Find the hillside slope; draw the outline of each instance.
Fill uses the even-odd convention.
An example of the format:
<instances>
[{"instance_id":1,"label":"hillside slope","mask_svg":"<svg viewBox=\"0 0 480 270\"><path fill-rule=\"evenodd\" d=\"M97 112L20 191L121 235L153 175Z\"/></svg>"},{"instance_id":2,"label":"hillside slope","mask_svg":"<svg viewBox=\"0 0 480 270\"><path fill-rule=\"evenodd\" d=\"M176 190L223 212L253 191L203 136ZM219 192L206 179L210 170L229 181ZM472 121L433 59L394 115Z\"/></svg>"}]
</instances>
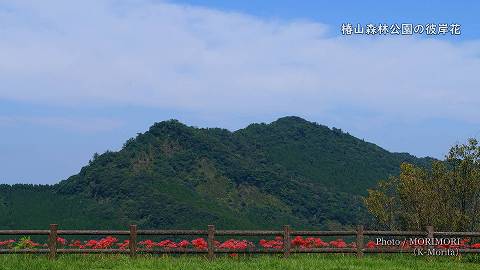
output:
<instances>
[{"instance_id":1,"label":"hillside slope","mask_svg":"<svg viewBox=\"0 0 480 270\"><path fill-rule=\"evenodd\" d=\"M31 195L19 196L6 196L8 187L0 187L0 215L14 210L18 214L6 221L0 216L0 227L13 227L20 224L27 226L40 226L49 220L75 227L121 227L133 222L144 228L183 228L202 227L210 223L225 228L274 228L287 223L297 227L336 228L366 222L367 215L360 198L368 188L374 186L378 180L398 172L400 164L405 161L420 164L429 165L430 159L419 159L408 154L391 153L375 145L356 138L337 129L333 129L295 117L285 117L269 124L254 124L234 132L217 128L201 129L187 126L175 120L156 123L146 132L128 140L120 151L95 155L93 160L77 174L53 186L36 188L31 186L23 188L39 197L34 201L26 199ZM37 212L22 216L22 210L43 198L52 201L63 201L65 207L69 206L71 216L53 209L51 204L39 204L35 206ZM22 186L17 186L13 194L22 194ZM73 219L84 220L75 226Z\"/></svg>"}]
</instances>

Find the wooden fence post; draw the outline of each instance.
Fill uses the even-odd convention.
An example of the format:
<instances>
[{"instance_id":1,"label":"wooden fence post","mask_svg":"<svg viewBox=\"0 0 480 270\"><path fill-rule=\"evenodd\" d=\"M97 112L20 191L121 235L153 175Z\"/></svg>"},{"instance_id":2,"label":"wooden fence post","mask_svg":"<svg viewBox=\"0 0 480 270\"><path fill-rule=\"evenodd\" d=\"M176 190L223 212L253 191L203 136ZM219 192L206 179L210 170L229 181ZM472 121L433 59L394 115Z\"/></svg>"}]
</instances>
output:
<instances>
[{"instance_id":1,"label":"wooden fence post","mask_svg":"<svg viewBox=\"0 0 480 270\"><path fill-rule=\"evenodd\" d=\"M137 225L130 225L129 245L129 253L131 257L135 257L136 256L137 242Z\"/></svg>"},{"instance_id":2,"label":"wooden fence post","mask_svg":"<svg viewBox=\"0 0 480 270\"><path fill-rule=\"evenodd\" d=\"M426 226L427 233L427 237L429 238L433 238L434 234L434 227L432 226Z\"/></svg>"},{"instance_id":3,"label":"wooden fence post","mask_svg":"<svg viewBox=\"0 0 480 270\"><path fill-rule=\"evenodd\" d=\"M289 225L284 225L283 228L283 239L284 253L284 257L289 257L289 256L291 252L291 229Z\"/></svg>"},{"instance_id":4,"label":"wooden fence post","mask_svg":"<svg viewBox=\"0 0 480 270\"><path fill-rule=\"evenodd\" d=\"M432 226L426 226L427 234L427 238L433 238L434 236L434 227ZM428 245L427 248L430 249L434 246L431 245Z\"/></svg>"},{"instance_id":5,"label":"wooden fence post","mask_svg":"<svg viewBox=\"0 0 480 270\"><path fill-rule=\"evenodd\" d=\"M56 258L57 250L57 239L58 235L57 233L58 225L56 224L50 224L50 229L48 243L49 253L49 257L50 259L54 259Z\"/></svg>"},{"instance_id":6,"label":"wooden fence post","mask_svg":"<svg viewBox=\"0 0 480 270\"><path fill-rule=\"evenodd\" d=\"M359 225L357 226L356 243L356 249L357 249L356 253L357 257L363 257L364 251L363 253L364 245L364 227L363 225Z\"/></svg>"},{"instance_id":7,"label":"wooden fence post","mask_svg":"<svg viewBox=\"0 0 480 270\"><path fill-rule=\"evenodd\" d=\"M208 225L208 236L207 241L208 257L209 259L213 259L215 254L214 255L215 249L215 226L213 225Z\"/></svg>"}]
</instances>

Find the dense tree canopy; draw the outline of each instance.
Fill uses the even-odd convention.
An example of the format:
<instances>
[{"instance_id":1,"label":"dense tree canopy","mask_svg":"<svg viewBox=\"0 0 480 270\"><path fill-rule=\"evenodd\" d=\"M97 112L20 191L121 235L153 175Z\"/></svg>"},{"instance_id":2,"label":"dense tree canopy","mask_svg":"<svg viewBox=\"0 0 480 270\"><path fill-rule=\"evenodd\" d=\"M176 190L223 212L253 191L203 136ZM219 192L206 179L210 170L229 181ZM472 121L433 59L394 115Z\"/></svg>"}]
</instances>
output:
<instances>
[{"instance_id":1,"label":"dense tree canopy","mask_svg":"<svg viewBox=\"0 0 480 270\"><path fill-rule=\"evenodd\" d=\"M43 188L41 193L30 187L0 188L0 227L45 227L50 222L88 227L123 227L130 223L135 223L144 228L187 228L202 227L212 223L224 228L278 228L283 224L290 224L297 227L338 228L364 223L368 214L360 198L381 179L398 173L401 162L408 162L424 166L429 164L430 159L420 159L405 153L391 153L375 145L356 138L338 129L333 129L295 117L285 117L269 124L253 124L244 129L233 132L224 129L212 128L205 129L189 127L175 120L166 121L154 124L148 131L128 140L120 151L94 155L91 161L81 171L56 185Z\"/></svg>"},{"instance_id":2,"label":"dense tree canopy","mask_svg":"<svg viewBox=\"0 0 480 270\"><path fill-rule=\"evenodd\" d=\"M369 190L365 202L368 209L377 219L380 223L392 229L421 229L425 226L432 225L438 229L447 230L459 230L470 231L480 229L480 147L477 140L471 138L466 144L453 146L450 150L444 161L434 161L430 170L425 168L406 163L402 164L400 174L379 183L376 189Z\"/></svg>"}]
</instances>

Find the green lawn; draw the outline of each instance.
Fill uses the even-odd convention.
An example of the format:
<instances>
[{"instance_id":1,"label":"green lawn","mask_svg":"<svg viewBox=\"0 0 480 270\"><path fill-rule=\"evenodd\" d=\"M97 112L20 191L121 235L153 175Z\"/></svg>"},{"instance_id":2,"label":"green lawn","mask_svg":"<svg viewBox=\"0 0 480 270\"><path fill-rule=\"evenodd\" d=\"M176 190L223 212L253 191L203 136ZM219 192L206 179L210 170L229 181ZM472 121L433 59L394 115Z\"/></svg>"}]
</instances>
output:
<instances>
[{"instance_id":1,"label":"green lawn","mask_svg":"<svg viewBox=\"0 0 480 270\"><path fill-rule=\"evenodd\" d=\"M106 269L140 270L149 269L180 269L184 270L193 269L200 269L204 270L215 269L259 269L263 270L272 269L293 269L297 270L306 269L392 269L480 269L480 257L474 255L461 257L428 257L422 258L409 255L389 255L367 256L361 259L348 255L294 255L287 259L277 256L262 256L246 257L240 256L236 258L222 257L211 261L199 256L183 256L179 257L165 256L140 256L134 259L121 255L64 255L55 260L48 260L45 256L29 255L0 255L0 269L19 269L26 270L33 269L64 270L77 269L81 270Z\"/></svg>"}]
</instances>

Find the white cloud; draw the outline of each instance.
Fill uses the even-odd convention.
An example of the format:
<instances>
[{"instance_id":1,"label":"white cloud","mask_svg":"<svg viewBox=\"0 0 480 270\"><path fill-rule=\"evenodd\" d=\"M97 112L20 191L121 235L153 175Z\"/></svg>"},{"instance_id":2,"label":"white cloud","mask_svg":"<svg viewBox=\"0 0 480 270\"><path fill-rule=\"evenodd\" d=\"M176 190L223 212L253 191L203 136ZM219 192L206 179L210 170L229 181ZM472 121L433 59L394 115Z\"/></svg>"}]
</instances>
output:
<instances>
[{"instance_id":1,"label":"white cloud","mask_svg":"<svg viewBox=\"0 0 480 270\"><path fill-rule=\"evenodd\" d=\"M112 119L95 117L91 118L68 117L46 116L4 116L0 115L0 127L5 126L14 126L35 125L43 127L64 129L70 131L88 133L93 133L112 130L118 128L123 125L120 121Z\"/></svg>"},{"instance_id":2,"label":"white cloud","mask_svg":"<svg viewBox=\"0 0 480 270\"><path fill-rule=\"evenodd\" d=\"M318 114L350 105L408 121L432 118L446 118L477 122L480 115L480 78L477 74L480 69L480 42L458 42L400 37L370 38L331 37L327 25L305 21L280 21L266 20L242 14L174 4L126 1L86 1L19 1L0 11L0 98L77 106L87 103L135 105L229 114L282 112L296 114Z\"/></svg>"}]
</instances>

